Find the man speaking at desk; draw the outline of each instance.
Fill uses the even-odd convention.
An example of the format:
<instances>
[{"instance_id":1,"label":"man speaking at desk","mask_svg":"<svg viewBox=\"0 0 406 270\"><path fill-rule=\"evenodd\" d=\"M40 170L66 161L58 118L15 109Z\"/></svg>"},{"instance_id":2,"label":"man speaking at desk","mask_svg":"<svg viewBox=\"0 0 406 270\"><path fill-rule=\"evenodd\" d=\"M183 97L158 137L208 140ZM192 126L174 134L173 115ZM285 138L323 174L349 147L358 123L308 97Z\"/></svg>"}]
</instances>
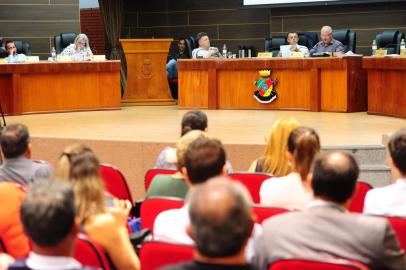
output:
<instances>
[{"instance_id":1,"label":"man speaking at desk","mask_svg":"<svg viewBox=\"0 0 406 270\"><path fill-rule=\"evenodd\" d=\"M312 56L316 54L327 53L333 54L333 55L337 56L344 55L344 47L342 43L340 41L333 39L332 33L333 31L331 27L329 26L323 26L321 30L321 41L316 44L310 51L310 55Z\"/></svg>"}]
</instances>

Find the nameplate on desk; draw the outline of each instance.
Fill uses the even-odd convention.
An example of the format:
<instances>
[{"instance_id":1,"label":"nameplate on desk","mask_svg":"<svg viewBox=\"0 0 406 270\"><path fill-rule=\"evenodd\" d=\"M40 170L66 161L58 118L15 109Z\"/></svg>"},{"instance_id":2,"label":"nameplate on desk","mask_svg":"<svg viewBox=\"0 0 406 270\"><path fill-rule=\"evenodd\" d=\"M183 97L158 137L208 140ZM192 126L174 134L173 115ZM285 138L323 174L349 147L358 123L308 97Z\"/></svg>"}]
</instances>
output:
<instances>
[{"instance_id":1,"label":"nameplate on desk","mask_svg":"<svg viewBox=\"0 0 406 270\"><path fill-rule=\"evenodd\" d=\"M379 57L383 57L387 55L387 50L383 49L380 49L375 51L375 56Z\"/></svg>"},{"instance_id":2,"label":"nameplate on desk","mask_svg":"<svg viewBox=\"0 0 406 270\"><path fill-rule=\"evenodd\" d=\"M7 63L7 62L6 58L0 58L0 64L4 64Z\"/></svg>"},{"instance_id":3,"label":"nameplate on desk","mask_svg":"<svg viewBox=\"0 0 406 270\"><path fill-rule=\"evenodd\" d=\"M57 55L57 61L60 62L71 62L72 60L71 56L61 55Z\"/></svg>"},{"instance_id":4,"label":"nameplate on desk","mask_svg":"<svg viewBox=\"0 0 406 270\"><path fill-rule=\"evenodd\" d=\"M305 56L306 55L302 52L292 52L290 56L290 58L304 58Z\"/></svg>"},{"instance_id":5,"label":"nameplate on desk","mask_svg":"<svg viewBox=\"0 0 406 270\"><path fill-rule=\"evenodd\" d=\"M39 56L26 56L26 58L25 62L30 63L40 62L39 61Z\"/></svg>"},{"instance_id":6,"label":"nameplate on desk","mask_svg":"<svg viewBox=\"0 0 406 270\"><path fill-rule=\"evenodd\" d=\"M257 58L272 58L272 52L258 52Z\"/></svg>"},{"instance_id":7,"label":"nameplate on desk","mask_svg":"<svg viewBox=\"0 0 406 270\"><path fill-rule=\"evenodd\" d=\"M95 61L104 61L106 60L106 56L104 55L94 55L92 59L90 60Z\"/></svg>"},{"instance_id":8,"label":"nameplate on desk","mask_svg":"<svg viewBox=\"0 0 406 270\"><path fill-rule=\"evenodd\" d=\"M401 49L400 52L400 57L402 58L406 58L406 49Z\"/></svg>"}]
</instances>

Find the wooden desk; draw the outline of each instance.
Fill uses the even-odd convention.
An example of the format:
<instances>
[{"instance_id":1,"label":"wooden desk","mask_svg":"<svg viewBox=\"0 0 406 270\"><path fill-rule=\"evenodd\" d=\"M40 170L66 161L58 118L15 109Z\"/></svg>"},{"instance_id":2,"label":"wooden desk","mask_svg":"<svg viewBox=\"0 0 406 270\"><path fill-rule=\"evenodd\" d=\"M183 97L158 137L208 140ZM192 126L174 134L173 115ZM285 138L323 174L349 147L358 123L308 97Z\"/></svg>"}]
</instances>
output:
<instances>
[{"instance_id":1,"label":"wooden desk","mask_svg":"<svg viewBox=\"0 0 406 270\"><path fill-rule=\"evenodd\" d=\"M193 108L224 109L288 109L297 110L351 112L366 110L366 73L361 69L362 57L286 59L281 58L265 59L218 59L178 60L179 77L179 107L189 109ZM256 87L253 82L260 78L258 71L262 69L272 69L271 77L278 81L275 88L278 94L278 98L270 104L261 104L254 99L253 94Z\"/></svg>"},{"instance_id":2,"label":"wooden desk","mask_svg":"<svg viewBox=\"0 0 406 270\"><path fill-rule=\"evenodd\" d=\"M368 113L375 114L401 117L406 118L406 94L404 84L406 76L406 58L390 58L368 57L363 58L363 68L367 70L368 78Z\"/></svg>"},{"instance_id":3,"label":"wooden desk","mask_svg":"<svg viewBox=\"0 0 406 270\"><path fill-rule=\"evenodd\" d=\"M60 112L90 110L119 109L121 104L120 75L120 61L105 61L101 62L68 62L60 63L44 62L20 64L0 64L0 101L5 113L12 115L46 112Z\"/></svg>"},{"instance_id":4,"label":"wooden desk","mask_svg":"<svg viewBox=\"0 0 406 270\"><path fill-rule=\"evenodd\" d=\"M126 90L122 102L125 105L171 105L176 103L171 95L166 74L166 61L172 39L120 39L125 54L127 65L127 77Z\"/></svg>"}]
</instances>

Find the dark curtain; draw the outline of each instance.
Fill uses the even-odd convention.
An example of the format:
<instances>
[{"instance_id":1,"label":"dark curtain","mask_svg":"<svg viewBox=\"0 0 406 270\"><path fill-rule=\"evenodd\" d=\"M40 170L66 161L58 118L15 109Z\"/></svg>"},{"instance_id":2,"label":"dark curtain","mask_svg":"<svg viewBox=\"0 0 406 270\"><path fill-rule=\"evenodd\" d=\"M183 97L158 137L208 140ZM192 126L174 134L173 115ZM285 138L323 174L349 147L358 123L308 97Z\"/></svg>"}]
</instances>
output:
<instances>
[{"instance_id":1,"label":"dark curtain","mask_svg":"<svg viewBox=\"0 0 406 270\"><path fill-rule=\"evenodd\" d=\"M124 0L98 0L102 16L103 15L106 38L106 46L109 53L107 56L108 59L113 60L121 60L121 82L122 96L125 90L126 84L126 79L127 71L125 57L119 39L121 35L123 29L124 13Z\"/></svg>"}]
</instances>

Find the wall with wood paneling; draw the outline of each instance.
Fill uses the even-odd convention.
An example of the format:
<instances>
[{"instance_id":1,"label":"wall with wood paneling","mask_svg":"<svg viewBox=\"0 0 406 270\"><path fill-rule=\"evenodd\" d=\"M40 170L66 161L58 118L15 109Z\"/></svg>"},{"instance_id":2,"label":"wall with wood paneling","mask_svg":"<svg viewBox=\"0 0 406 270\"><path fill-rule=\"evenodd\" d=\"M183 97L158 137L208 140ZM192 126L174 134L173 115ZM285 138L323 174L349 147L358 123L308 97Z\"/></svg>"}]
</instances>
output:
<instances>
[{"instance_id":1,"label":"wall with wood paneling","mask_svg":"<svg viewBox=\"0 0 406 270\"><path fill-rule=\"evenodd\" d=\"M48 58L53 42L53 36L63 32L80 32L79 0L0 0L0 36L7 40L25 40L31 43L33 55L38 55L42 58Z\"/></svg>"},{"instance_id":2,"label":"wall with wood paneling","mask_svg":"<svg viewBox=\"0 0 406 270\"><path fill-rule=\"evenodd\" d=\"M295 7L275 9L263 8L242 8L240 0L205 1L197 0L157 0L141 1L125 0L125 29L123 36L127 38L149 38L172 37L177 39L183 36L195 35L197 32L204 31L208 33L214 46L220 46L226 42L229 50L236 51L238 45L254 45L259 51L263 50L264 38L273 35L286 35L288 31L319 31L322 25L329 24L334 28L347 28L357 32L357 53L370 54L372 41L376 34L384 30L391 30L396 29L406 32L406 1L402 2L331 6Z\"/></svg>"}]
</instances>

